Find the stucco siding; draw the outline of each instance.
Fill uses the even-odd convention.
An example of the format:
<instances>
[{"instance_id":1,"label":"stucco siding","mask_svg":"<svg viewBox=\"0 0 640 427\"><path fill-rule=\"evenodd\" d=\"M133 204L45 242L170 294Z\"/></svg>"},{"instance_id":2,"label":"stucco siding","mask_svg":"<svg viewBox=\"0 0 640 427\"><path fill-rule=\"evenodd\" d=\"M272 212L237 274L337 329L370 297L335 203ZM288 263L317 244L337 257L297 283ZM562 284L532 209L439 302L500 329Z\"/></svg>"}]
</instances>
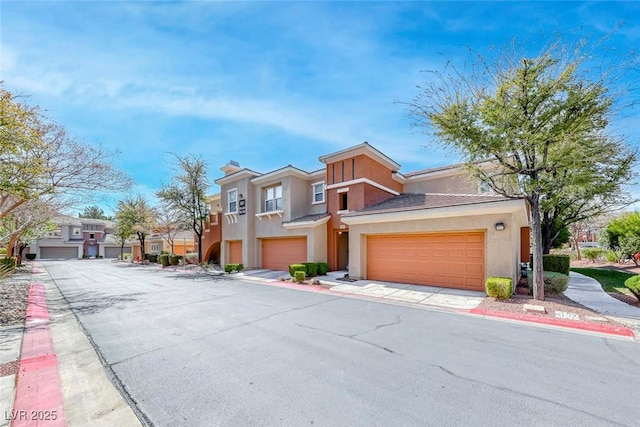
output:
<instances>
[{"instance_id":1,"label":"stucco siding","mask_svg":"<svg viewBox=\"0 0 640 427\"><path fill-rule=\"evenodd\" d=\"M427 179L419 181L410 181L404 184L403 192L408 193L440 193L463 194L476 194L478 191L478 184L465 174L458 174L456 175Z\"/></svg>"}]
</instances>

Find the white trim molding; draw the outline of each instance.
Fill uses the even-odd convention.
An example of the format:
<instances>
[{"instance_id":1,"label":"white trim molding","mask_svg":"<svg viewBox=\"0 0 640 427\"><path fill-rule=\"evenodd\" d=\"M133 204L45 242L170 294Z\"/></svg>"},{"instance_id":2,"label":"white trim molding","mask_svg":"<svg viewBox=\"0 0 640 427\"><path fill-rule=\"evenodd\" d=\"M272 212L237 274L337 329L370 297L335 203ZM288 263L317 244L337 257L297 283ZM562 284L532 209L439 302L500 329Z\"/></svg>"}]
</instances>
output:
<instances>
[{"instance_id":1,"label":"white trim molding","mask_svg":"<svg viewBox=\"0 0 640 427\"><path fill-rule=\"evenodd\" d=\"M358 178L358 179L332 184L327 186L327 190L337 188L343 187L349 185L353 185L363 183L365 183L382 190L394 195L399 195L400 193L394 190L377 183L367 178Z\"/></svg>"},{"instance_id":2,"label":"white trim molding","mask_svg":"<svg viewBox=\"0 0 640 427\"><path fill-rule=\"evenodd\" d=\"M265 217L269 218L270 220L272 216L277 216L281 218L283 217L284 210L277 210L276 211L272 211L259 213L255 214L256 218L260 219L261 220Z\"/></svg>"},{"instance_id":3,"label":"white trim molding","mask_svg":"<svg viewBox=\"0 0 640 427\"><path fill-rule=\"evenodd\" d=\"M227 220L228 225L229 224L236 223L238 222L238 217L239 217L237 212L228 212L223 214Z\"/></svg>"}]
</instances>

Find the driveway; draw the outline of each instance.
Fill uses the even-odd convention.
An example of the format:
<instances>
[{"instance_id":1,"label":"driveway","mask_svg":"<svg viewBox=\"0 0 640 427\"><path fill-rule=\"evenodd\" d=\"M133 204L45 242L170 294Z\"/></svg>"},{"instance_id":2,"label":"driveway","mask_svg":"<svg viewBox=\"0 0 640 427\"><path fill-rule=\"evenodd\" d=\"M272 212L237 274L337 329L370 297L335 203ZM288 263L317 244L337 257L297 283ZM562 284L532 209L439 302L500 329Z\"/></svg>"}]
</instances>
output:
<instances>
[{"instance_id":1,"label":"driveway","mask_svg":"<svg viewBox=\"0 0 640 427\"><path fill-rule=\"evenodd\" d=\"M640 409L633 398L640 382L640 347L637 341L601 337L443 312L267 286L253 282L169 271L104 260L84 260L44 263L118 381L150 423L159 426L270 425L438 425L637 425Z\"/></svg>"}]
</instances>

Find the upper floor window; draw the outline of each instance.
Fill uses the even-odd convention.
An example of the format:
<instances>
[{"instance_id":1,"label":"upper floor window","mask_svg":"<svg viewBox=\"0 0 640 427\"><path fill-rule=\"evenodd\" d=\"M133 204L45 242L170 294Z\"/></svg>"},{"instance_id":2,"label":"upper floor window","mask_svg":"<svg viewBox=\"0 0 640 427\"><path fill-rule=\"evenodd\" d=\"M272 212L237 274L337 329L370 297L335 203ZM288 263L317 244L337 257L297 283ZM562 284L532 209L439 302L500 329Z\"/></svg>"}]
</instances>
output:
<instances>
[{"instance_id":1,"label":"upper floor window","mask_svg":"<svg viewBox=\"0 0 640 427\"><path fill-rule=\"evenodd\" d=\"M158 252L160 251L160 247L158 243L153 243L149 245L152 252Z\"/></svg>"},{"instance_id":2,"label":"upper floor window","mask_svg":"<svg viewBox=\"0 0 640 427\"><path fill-rule=\"evenodd\" d=\"M324 181L322 182L313 183L312 186L313 196L312 203L324 203L325 201L325 191L324 189L325 185Z\"/></svg>"},{"instance_id":3,"label":"upper floor window","mask_svg":"<svg viewBox=\"0 0 640 427\"><path fill-rule=\"evenodd\" d=\"M89 236L90 239L95 239L95 233L90 233Z\"/></svg>"},{"instance_id":4,"label":"upper floor window","mask_svg":"<svg viewBox=\"0 0 640 427\"><path fill-rule=\"evenodd\" d=\"M282 185L271 187L265 189L265 212L269 212L273 211L282 210Z\"/></svg>"},{"instance_id":5,"label":"upper floor window","mask_svg":"<svg viewBox=\"0 0 640 427\"><path fill-rule=\"evenodd\" d=\"M228 211L229 213L233 213L237 212L237 189L233 189L228 191Z\"/></svg>"},{"instance_id":6,"label":"upper floor window","mask_svg":"<svg viewBox=\"0 0 640 427\"><path fill-rule=\"evenodd\" d=\"M339 209L340 211L344 211L348 210L348 192L341 192L343 193L339 193Z\"/></svg>"}]
</instances>

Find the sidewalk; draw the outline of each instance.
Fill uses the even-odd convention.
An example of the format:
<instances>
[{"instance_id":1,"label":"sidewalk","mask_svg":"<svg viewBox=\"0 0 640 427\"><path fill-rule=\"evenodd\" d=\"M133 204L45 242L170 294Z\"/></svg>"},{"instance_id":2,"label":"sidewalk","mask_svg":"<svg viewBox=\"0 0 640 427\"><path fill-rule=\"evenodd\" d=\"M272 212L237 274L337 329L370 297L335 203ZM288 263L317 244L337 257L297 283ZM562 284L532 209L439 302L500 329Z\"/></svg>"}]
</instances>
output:
<instances>
[{"instance_id":1,"label":"sidewalk","mask_svg":"<svg viewBox=\"0 0 640 427\"><path fill-rule=\"evenodd\" d=\"M322 285L329 286L329 293L379 301L409 304L461 311L476 315L564 327L588 331L627 336L634 336L633 332L627 328L610 325L595 325L584 322L559 319L539 319L534 315L523 313L492 312L476 308L487 297L485 292L416 285L365 280L348 281L340 280L348 273L345 271L329 272L326 276L315 277ZM636 330L636 336L640 330L640 309L629 305L606 294L598 282L586 276L571 272L568 288L564 294L570 299L594 311ZM285 285L280 279L290 277L287 272L267 270L250 270L238 274L248 279ZM304 287L287 283L286 286L300 288ZM313 288L306 285L309 291Z\"/></svg>"},{"instance_id":2,"label":"sidewalk","mask_svg":"<svg viewBox=\"0 0 640 427\"><path fill-rule=\"evenodd\" d=\"M59 291L42 265L36 262L32 264L31 287L27 320L24 327L0 331L3 344L0 348L0 355L3 361L9 357L20 360L20 372L16 375L1 377L0 398L9 404L0 426L8 426L13 417L12 426L27 425L111 426L116 425L140 426L140 421L110 380L95 350ZM56 419L33 421L31 415L51 416L54 410ZM46 406L55 401L64 403L56 408Z\"/></svg>"}]
</instances>

